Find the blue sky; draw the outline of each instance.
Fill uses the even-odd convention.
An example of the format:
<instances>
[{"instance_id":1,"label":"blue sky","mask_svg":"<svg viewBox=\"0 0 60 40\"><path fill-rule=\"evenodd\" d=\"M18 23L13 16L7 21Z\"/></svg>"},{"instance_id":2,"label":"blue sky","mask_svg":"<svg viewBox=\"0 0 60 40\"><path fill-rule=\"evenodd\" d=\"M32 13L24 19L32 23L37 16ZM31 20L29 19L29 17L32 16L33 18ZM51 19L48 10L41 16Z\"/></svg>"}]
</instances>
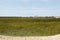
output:
<instances>
[{"instance_id":1,"label":"blue sky","mask_svg":"<svg viewBox=\"0 0 60 40\"><path fill-rule=\"evenodd\" d=\"M60 16L60 0L0 0L0 16Z\"/></svg>"}]
</instances>

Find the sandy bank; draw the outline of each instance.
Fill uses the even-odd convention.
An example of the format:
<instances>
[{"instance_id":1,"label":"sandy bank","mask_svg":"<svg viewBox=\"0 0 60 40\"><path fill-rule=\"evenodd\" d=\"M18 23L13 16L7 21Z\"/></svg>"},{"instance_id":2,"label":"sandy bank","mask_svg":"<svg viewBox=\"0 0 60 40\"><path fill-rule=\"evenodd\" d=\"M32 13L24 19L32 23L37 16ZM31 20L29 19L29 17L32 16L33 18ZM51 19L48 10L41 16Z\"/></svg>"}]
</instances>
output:
<instances>
[{"instance_id":1,"label":"sandy bank","mask_svg":"<svg viewBox=\"0 0 60 40\"><path fill-rule=\"evenodd\" d=\"M6 36L0 35L0 40L60 40L60 34L52 36L37 36L25 37L18 37Z\"/></svg>"}]
</instances>

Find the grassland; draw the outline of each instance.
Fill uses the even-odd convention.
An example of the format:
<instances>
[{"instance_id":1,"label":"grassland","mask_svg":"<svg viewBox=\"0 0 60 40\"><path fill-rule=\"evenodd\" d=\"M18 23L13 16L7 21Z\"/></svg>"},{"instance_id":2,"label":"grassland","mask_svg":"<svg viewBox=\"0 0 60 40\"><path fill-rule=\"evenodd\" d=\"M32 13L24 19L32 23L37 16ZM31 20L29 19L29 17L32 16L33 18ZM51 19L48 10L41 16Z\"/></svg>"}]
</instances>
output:
<instances>
[{"instance_id":1,"label":"grassland","mask_svg":"<svg viewBox=\"0 0 60 40\"><path fill-rule=\"evenodd\" d=\"M4 35L17 36L46 36L51 35L60 34L60 18L47 18L33 17L0 17L0 35Z\"/></svg>"}]
</instances>

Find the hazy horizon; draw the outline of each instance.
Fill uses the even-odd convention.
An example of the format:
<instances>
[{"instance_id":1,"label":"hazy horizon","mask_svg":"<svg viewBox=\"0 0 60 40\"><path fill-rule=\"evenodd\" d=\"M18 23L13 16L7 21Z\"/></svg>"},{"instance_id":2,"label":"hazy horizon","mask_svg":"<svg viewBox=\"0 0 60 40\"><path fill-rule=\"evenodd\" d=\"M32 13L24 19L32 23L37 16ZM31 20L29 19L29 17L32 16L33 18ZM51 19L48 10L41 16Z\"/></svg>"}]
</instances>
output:
<instances>
[{"instance_id":1,"label":"hazy horizon","mask_svg":"<svg viewBox=\"0 0 60 40\"><path fill-rule=\"evenodd\" d=\"M0 0L0 16L60 16L60 0Z\"/></svg>"}]
</instances>

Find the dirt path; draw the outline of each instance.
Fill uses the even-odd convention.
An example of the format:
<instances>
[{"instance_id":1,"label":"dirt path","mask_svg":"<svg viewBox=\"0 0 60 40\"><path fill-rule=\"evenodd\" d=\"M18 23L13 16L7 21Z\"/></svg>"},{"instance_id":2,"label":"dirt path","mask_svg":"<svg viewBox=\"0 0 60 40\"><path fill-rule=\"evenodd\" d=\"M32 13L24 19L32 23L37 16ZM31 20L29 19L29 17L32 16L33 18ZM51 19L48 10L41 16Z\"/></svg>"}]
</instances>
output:
<instances>
[{"instance_id":1,"label":"dirt path","mask_svg":"<svg viewBox=\"0 0 60 40\"><path fill-rule=\"evenodd\" d=\"M32 37L18 37L6 36L0 35L0 40L60 40L60 34L53 36L43 36L37 37L39 36L34 37L36 36Z\"/></svg>"}]
</instances>

